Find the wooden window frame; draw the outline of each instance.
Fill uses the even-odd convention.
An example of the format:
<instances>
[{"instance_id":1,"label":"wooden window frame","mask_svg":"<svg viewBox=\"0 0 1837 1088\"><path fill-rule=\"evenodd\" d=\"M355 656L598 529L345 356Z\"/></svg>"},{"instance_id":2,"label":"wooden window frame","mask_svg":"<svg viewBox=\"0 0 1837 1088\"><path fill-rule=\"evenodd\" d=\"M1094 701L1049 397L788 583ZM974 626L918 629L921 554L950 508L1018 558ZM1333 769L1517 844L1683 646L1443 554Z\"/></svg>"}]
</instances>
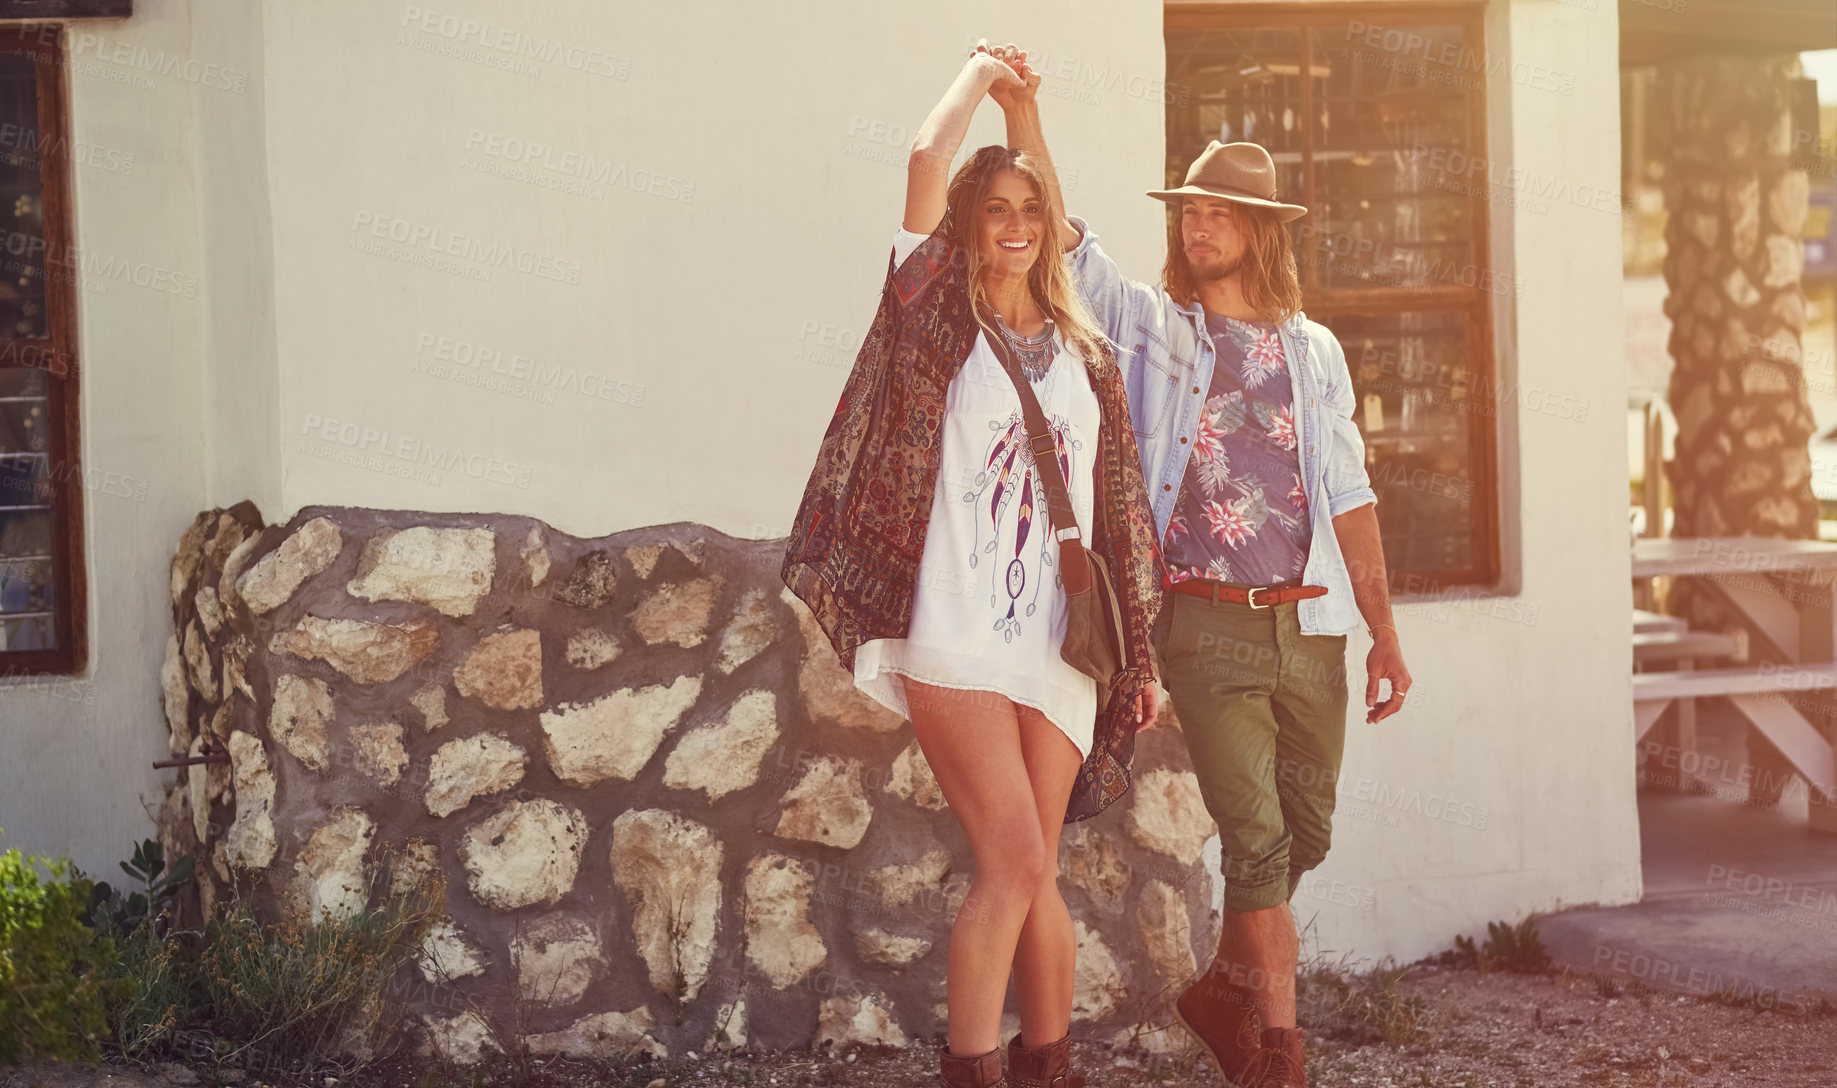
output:
<instances>
[{"instance_id":1,"label":"wooden window frame","mask_svg":"<svg viewBox=\"0 0 1837 1088\"><path fill-rule=\"evenodd\" d=\"M1312 318L1343 316L1383 316L1409 310L1462 312L1467 316L1476 408L1469 411L1468 457L1473 473L1471 566L1464 568L1410 568L1389 570L1393 593L1425 597L1451 586L1500 587L1502 572L1500 459L1498 454L1499 418L1511 405L1501 394L1501 362L1494 338L1496 294L1479 286L1363 287L1318 287L1319 261L1299 259L1306 310ZM1389 26L1448 25L1461 27L1466 43L1486 55L1485 0L1440 0L1436 2L1358 2L1354 0L1293 0L1289 2L1164 0L1164 39L1182 31L1294 28L1298 33L1302 117L1312 117L1312 29L1358 19ZM1469 197L1473 263L1480 269L1491 269L1491 208L1485 187L1476 187ZM1487 152L1485 80L1477 80L1463 92L1466 98L1469 147ZM1300 125L1303 187L1300 204L1316 207L1313 124ZM1487 407L1477 408L1483 393Z\"/></svg>"},{"instance_id":2,"label":"wooden window frame","mask_svg":"<svg viewBox=\"0 0 1837 1088\"><path fill-rule=\"evenodd\" d=\"M29 54L34 60L45 257L45 336L41 339L0 338L0 367L38 369L46 373L47 451L52 511L52 565L54 649L0 651L0 681L31 675L81 673L87 666L87 593L84 558L84 478L80 458L80 370L77 352L76 276L80 273L74 241L70 176L70 130L65 87L66 65L62 33L44 24L0 27L0 41L7 51Z\"/></svg>"}]
</instances>

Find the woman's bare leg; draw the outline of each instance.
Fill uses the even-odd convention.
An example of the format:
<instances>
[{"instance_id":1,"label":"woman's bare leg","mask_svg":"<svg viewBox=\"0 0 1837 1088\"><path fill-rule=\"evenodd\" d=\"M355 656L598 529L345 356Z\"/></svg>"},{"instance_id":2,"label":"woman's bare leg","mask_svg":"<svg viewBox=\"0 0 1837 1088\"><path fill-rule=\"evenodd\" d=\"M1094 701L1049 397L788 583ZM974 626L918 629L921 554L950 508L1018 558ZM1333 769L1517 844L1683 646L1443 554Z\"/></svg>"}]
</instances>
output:
<instances>
[{"instance_id":1,"label":"woman's bare leg","mask_svg":"<svg viewBox=\"0 0 1837 1088\"><path fill-rule=\"evenodd\" d=\"M940 688L903 677L908 697L908 711L920 746L951 809L967 834L977 871L951 930L947 972L949 1051L962 1057L985 1053L999 1046L1000 1019L1017 941L1047 863L1015 705L995 693Z\"/></svg>"},{"instance_id":2,"label":"woman's bare leg","mask_svg":"<svg viewBox=\"0 0 1837 1088\"><path fill-rule=\"evenodd\" d=\"M1073 924L1058 887L1058 844L1069 797L1082 761L1077 748L1066 734L1036 709L1017 706L1023 752L1035 798L1045 863L1019 938L1015 959L1016 984L1023 1046L1038 1047L1057 1041L1068 1033L1074 980L1075 944Z\"/></svg>"}]
</instances>

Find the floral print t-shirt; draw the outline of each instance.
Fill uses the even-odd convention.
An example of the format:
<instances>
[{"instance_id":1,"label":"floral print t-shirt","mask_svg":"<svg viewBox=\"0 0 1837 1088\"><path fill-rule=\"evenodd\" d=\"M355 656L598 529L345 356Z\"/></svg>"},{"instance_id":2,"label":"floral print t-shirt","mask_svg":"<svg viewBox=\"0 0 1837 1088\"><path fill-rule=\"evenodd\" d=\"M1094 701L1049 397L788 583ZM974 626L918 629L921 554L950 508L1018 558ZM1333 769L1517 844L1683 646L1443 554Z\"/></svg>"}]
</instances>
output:
<instances>
[{"instance_id":1,"label":"floral print t-shirt","mask_svg":"<svg viewBox=\"0 0 1837 1088\"><path fill-rule=\"evenodd\" d=\"M1307 559L1311 528L1300 472L1291 377L1274 325L1241 321L1207 311L1206 322L1216 350L1216 365L1189 463L1162 547L1171 581L1199 577L1257 586L1301 577Z\"/></svg>"}]
</instances>

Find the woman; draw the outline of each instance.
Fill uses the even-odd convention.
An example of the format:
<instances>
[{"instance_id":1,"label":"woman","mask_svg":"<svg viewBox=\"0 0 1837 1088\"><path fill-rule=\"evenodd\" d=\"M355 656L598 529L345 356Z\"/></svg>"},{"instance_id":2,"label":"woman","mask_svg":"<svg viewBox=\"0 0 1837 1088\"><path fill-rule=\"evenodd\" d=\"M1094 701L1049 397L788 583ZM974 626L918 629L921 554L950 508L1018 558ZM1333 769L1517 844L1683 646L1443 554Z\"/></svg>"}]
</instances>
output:
<instances>
[{"instance_id":1,"label":"woman","mask_svg":"<svg viewBox=\"0 0 1837 1088\"><path fill-rule=\"evenodd\" d=\"M1159 610L1163 570L1118 367L1067 280L1040 171L1028 157L999 146L981 147L946 185L948 167L982 95L1021 89L1031 74L980 51L972 56L920 129L912 149L904 214L880 304L826 434L790 538L784 581L810 607L860 688L907 718L975 857L976 875L952 927L947 970L949 1044L940 1061L944 1082L957 1088L1084 1084L1068 1072L1075 936L1056 882L1059 831L1065 821L1090 817L1126 791L1135 731L1152 723L1150 627ZM1018 393L996 352L995 336L1007 341L1044 410L1083 538L1115 575L1125 625L1125 669L1107 692L1059 658L1066 622L1064 592L1055 574L1059 545L1027 440ZM1016 973L1022 1031L1008 1043L1013 1082L1003 1079L998 1026L1010 968Z\"/></svg>"}]
</instances>

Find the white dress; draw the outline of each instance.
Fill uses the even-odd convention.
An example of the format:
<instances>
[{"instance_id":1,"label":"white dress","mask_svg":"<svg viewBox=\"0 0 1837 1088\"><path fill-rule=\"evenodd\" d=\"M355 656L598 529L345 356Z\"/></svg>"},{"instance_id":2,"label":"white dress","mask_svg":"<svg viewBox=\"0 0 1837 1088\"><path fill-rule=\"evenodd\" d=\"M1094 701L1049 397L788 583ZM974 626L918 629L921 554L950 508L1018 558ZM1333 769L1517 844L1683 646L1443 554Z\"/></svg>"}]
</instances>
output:
<instances>
[{"instance_id":1,"label":"white dress","mask_svg":"<svg viewBox=\"0 0 1837 1088\"><path fill-rule=\"evenodd\" d=\"M1096 682L1059 657L1066 626L1065 598L1058 574L1058 543L1051 532L1044 486L1032 462L1017 390L981 332L948 391L938 483L934 494L907 638L873 639L856 648L855 685L903 717L910 717L901 675L941 687L994 692L1041 712L1073 741L1083 759L1092 749L1096 711ZM1093 474L1102 414L1079 351L1055 336L1056 354L1046 374L1031 385L1055 434L1075 515L1086 533L1093 522ZM893 259L901 265L927 236L898 230Z\"/></svg>"}]
</instances>

